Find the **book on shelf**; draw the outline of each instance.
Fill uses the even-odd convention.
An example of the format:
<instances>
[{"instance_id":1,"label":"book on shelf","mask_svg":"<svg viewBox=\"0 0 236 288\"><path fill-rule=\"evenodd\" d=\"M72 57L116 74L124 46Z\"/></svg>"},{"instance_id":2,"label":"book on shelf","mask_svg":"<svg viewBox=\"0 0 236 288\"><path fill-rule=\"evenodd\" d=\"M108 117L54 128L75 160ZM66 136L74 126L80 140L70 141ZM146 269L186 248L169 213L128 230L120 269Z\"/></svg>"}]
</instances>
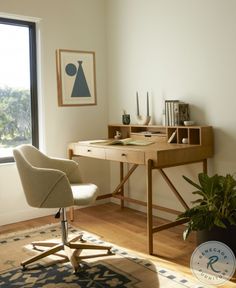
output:
<instances>
[{"instance_id":1,"label":"book on shelf","mask_svg":"<svg viewBox=\"0 0 236 288\"><path fill-rule=\"evenodd\" d=\"M184 121L188 121L190 120L189 109L189 105L188 103L180 102L174 104L174 112L175 118L174 125L184 125Z\"/></svg>"},{"instance_id":2,"label":"book on shelf","mask_svg":"<svg viewBox=\"0 0 236 288\"><path fill-rule=\"evenodd\" d=\"M188 121L190 119L189 114L189 104L178 100L165 100L165 122L166 126L174 126L183 125L184 123L184 121Z\"/></svg>"},{"instance_id":3,"label":"book on shelf","mask_svg":"<svg viewBox=\"0 0 236 288\"><path fill-rule=\"evenodd\" d=\"M165 113L166 117L165 122L167 126L174 126L175 117L174 112L174 107L175 103L177 103L180 101L178 100L166 100L165 103Z\"/></svg>"},{"instance_id":4,"label":"book on shelf","mask_svg":"<svg viewBox=\"0 0 236 288\"><path fill-rule=\"evenodd\" d=\"M123 139L118 139L112 140L106 144L111 145L131 145L144 146L149 145L154 143L153 141L147 140L143 139L145 140L138 140L140 139L136 140L131 138L127 138Z\"/></svg>"},{"instance_id":5,"label":"book on shelf","mask_svg":"<svg viewBox=\"0 0 236 288\"><path fill-rule=\"evenodd\" d=\"M175 138L177 137L177 130L175 130L171 135L168 140L168 144L169 143L175 142Z\"/></svg>"}]
</instances>

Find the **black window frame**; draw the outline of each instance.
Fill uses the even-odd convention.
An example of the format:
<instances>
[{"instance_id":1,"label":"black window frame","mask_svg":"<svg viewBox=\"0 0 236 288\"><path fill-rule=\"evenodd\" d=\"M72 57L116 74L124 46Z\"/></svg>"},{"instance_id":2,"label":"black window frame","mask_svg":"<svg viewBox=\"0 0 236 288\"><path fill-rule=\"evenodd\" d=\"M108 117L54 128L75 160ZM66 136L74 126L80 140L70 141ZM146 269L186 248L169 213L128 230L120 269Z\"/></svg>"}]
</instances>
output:
<instances>
[{"instance_id":1,"label":"black window frame","mask_svg":"<svg viewBox=\"0 0 236 288\"><path fill-rule=\"evenodd\" d=\"M36 38L36 24L37 23L28 21L9 18L6 18L0 17L0 24L4 24L24 27L28 27L29 29L29 40L30 74L30 84L31 106L31 118L32 140L32 145L38 148L39 146L39 140L38 117L38 103L37 68L37 61ZM15 162L14 157L0 157L0 163L4 163Z\"/></svg>"}]
</instances>

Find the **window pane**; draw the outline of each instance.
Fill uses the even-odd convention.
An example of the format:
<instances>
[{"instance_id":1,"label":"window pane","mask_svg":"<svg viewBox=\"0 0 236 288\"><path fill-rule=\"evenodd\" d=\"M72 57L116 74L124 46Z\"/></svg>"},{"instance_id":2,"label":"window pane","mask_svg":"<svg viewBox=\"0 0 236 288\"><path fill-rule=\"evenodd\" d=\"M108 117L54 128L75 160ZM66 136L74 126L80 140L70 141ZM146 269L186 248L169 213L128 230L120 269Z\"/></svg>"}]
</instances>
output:
<instances>
[{"instance_id":1,"label":"window pane","mask_svg":"<svg viewBox=\"0 0 236 288\"><path fill-rule=\"evenodd\" d=\"M31 108L30 81L30 74L29 33L29 27L16 25L2 24L0 22L0 64L1 62L0 69L0 157L12 157L12 148L20 144L27 143L32 143Z\"/></svg>"}]
</instances>

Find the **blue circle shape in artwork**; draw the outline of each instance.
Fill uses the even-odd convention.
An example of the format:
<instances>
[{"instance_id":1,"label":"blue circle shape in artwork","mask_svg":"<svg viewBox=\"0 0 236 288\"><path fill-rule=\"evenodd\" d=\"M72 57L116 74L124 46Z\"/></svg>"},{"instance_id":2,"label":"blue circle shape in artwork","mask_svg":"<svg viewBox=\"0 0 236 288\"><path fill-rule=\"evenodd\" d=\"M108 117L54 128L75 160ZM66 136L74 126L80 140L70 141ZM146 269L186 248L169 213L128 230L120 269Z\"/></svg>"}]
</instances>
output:
<instances>
[{"instance_id":1,"label":"blue circle shape in artwork","mask_svg":"<svg viewBox=\"0 0 236 288\"><path fill-rule=\"evenodd\" d=\"M76 66L74 64L70 63L66 65L65 70L68 76L69 75L70 76L74 76L76 74L77 70Z\"/></svg>"}]
</instances>

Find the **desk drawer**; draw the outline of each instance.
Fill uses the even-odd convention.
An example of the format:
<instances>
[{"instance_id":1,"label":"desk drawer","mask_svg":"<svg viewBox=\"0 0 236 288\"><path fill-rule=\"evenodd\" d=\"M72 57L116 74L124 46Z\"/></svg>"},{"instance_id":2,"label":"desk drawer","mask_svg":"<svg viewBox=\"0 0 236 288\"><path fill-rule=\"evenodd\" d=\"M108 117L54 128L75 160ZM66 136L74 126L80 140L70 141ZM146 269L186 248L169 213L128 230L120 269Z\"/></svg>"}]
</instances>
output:
<instances>
[{"instance_id":1,"label":"desk drawer","mask_svg":"<svg viewBox=\"0 0 236 288\"><path fill-rule=\"evenodd\" d=\"M137 133L131 133L131 137L136 140L148 140L156 142L167 142L167 138L166 134L148 134L142 135L141 133L141 135Z\"/></svg>"},{"instance_id":2,"label":"desk drawer","mask_svg":"<svg viewBox=\"0 0 236 288\"><path fill-rule=\"evenodd\" d=\"M115 161L131 163L138 164L144 164L145 162L144 152L139 151L135 151L119 150L120 151L110 149L108 150L107 148L106 153L106 159Z\"/></svg>"},{"instance_id":3,"label":"desk drawer","mask_svg":"<svg viewBox=\"0 0 236 288\"><path fill-rule=\"evenodd\" d=\"M99 148L88 146L79 146L76 150L76 154L82 156L92 157L94 158L105 159L105 150L103 148Z\"/></svg>"}]
</instances>

